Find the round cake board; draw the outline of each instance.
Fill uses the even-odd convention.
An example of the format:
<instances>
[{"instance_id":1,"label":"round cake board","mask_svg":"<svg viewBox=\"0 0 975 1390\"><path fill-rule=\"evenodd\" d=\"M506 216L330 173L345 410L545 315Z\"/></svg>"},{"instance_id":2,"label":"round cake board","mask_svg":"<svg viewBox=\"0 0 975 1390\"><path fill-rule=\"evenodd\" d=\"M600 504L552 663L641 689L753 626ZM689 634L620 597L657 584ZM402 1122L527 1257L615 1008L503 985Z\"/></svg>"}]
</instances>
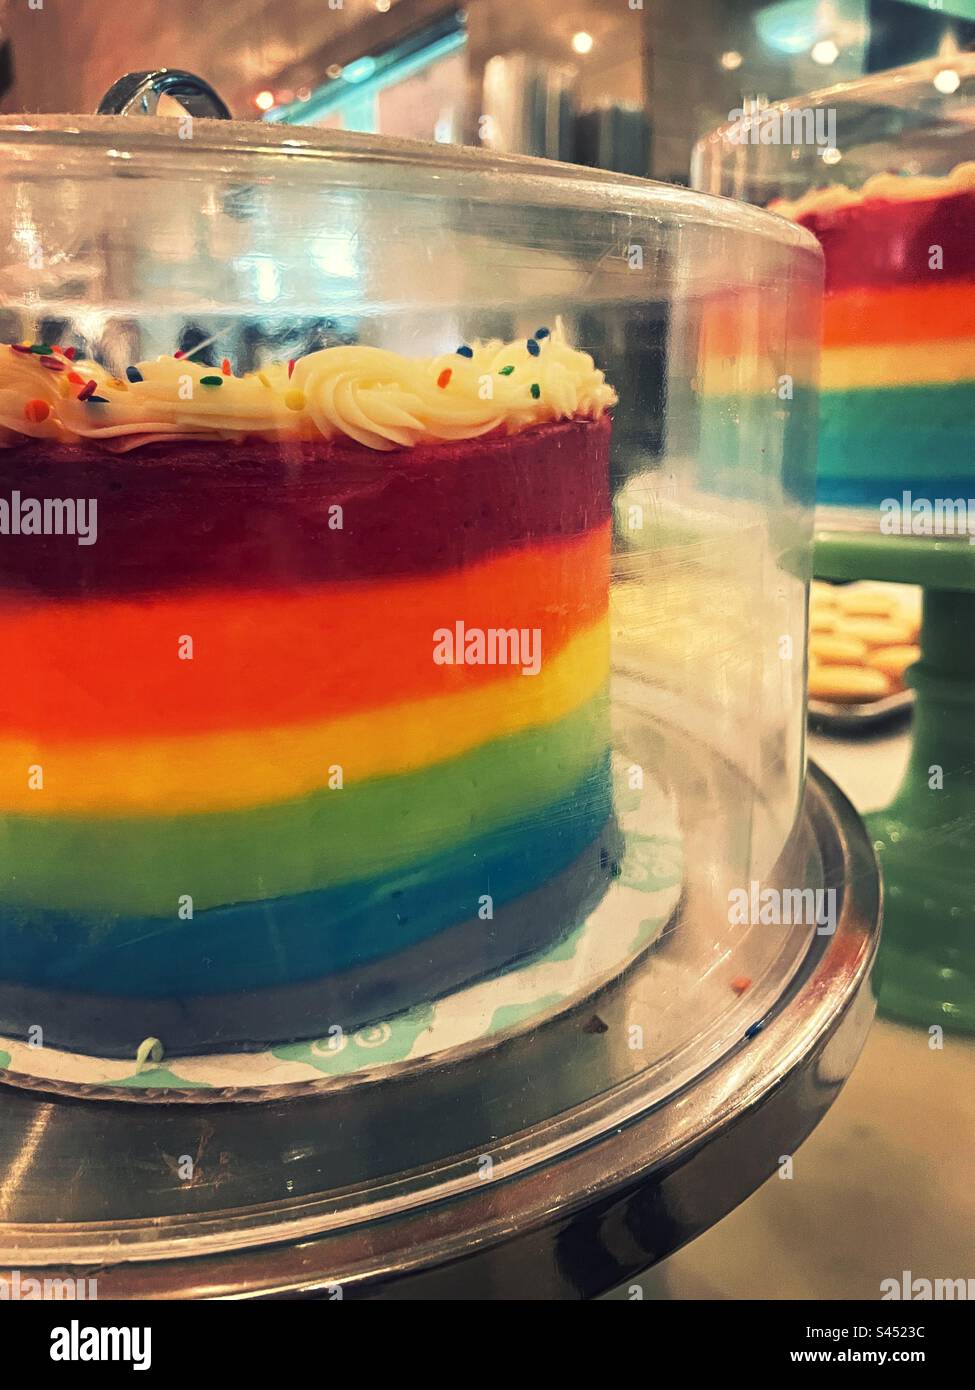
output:
<instances>
[{"instance_id":1,"label":"round cake board","mask_svg":"<svg viewBox=\"0 0 975 1390\"><path fill-rule=\"evenodd\" d=\"M357 1031L274 1046L262 1051L137 1059L100 1058L0 1036L0 1081L65 1094L140 1101L259 1101L331 1087L381 1080L415 1065L495 1044L507 1036L532 1028L577 1005L611 983L658 938L678 906L684 881L683 846L674 798L649 776L638 791L626 785L627 767L618 759L614 767L617 813L624 844L620 875L593 912L555 944L511 969Z\"/></svg>"}]
</instances>

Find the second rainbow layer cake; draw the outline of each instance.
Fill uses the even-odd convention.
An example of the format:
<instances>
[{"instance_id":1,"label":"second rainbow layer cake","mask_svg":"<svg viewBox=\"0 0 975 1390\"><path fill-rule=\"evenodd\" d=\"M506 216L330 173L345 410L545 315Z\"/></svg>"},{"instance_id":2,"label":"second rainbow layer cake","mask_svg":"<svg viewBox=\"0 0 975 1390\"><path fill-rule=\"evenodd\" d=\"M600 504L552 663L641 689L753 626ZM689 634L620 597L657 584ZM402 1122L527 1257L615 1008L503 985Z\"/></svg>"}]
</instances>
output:
<instances>
[{"instance_id":1,"label":"second rainbow layer cake","mask_svg":"<svg viewBox=\"0 0 975 1390\"><path fill-rule=\"evenodd\" d=\"M818 496L825 503L878 506L888 497L900 502L905 491L919 498L969 496L975 476L975 164L967 162L943 178L876 175L859 190L835 187L812 191L796 202L772 204L772 210L796 220L817 235L824 251L826 266L821 394Z\"/></svg>"},{"instance_id":2,"label":"second rainbow layer cake","mask_svg":"<svg viewBox=\"0 0 975 1390\"><path fill-rule=\"evenodd\" d=\"M515 343L482 343L421 361L366 347L332 348L243 378L174 356L132 366L123 380L48 343L0 348L0 467L3 471L2 642L16 656L0 694L0 1030L19 1032L40 1023L50 1043L127 1054L152 1034L170 1051L260 1045L363 1023L512 964L576 926L612 881L619 849L611 805L608 719L609 415L615 395L587 355L572 348L558 328ZM75 498L76 536L43 524Z\"/></svg>"}]
</instances>

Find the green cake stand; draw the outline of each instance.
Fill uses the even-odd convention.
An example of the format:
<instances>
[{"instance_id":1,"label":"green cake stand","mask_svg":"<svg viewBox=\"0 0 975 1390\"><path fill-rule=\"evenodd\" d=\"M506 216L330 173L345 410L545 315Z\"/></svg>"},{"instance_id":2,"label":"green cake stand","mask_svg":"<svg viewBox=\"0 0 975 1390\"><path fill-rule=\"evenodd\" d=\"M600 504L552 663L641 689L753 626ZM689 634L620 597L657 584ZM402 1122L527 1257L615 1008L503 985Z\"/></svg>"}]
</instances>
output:
<instances>
[{"instance_id":1,"label":"green cake stand","mask_svg":"<svg viewBox=\"0 0 975 1390\"><path fill-rule=\"evenodd\" d=\"M882 867L885 893L884 926L878 970L880 1011L886 1015L929 1028L936 1025L958 1031L975 1032L975 546L966 535L940 538L865 534L844 523L844 514L820 507L816 522L815 572L818 578L833 580L869 579L921 585L924 595L920 659L905 676L916 695L912 750L903 783L889 806L865 818Z\"/></svg>"}]
</instances>

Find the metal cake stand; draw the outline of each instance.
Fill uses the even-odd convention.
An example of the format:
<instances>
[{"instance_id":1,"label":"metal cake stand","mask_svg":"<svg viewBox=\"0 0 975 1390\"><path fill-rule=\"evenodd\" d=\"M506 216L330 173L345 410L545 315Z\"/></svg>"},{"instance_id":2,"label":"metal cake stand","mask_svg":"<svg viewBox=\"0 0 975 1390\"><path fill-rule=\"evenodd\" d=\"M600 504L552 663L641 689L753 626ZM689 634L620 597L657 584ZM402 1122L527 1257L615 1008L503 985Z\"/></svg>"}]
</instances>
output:
<instances>
[{"instance_id":1,"label":"metal cake stand","mask_svg":"<svg viewBox=\"0 0 975 1390\"><path fill-rule=\"evenodd\" d=\"M834 935L787 931L774 947L744 944L724 966L753 974L755 985L739 998L715 967L715 930L690 866L676 922L618 980L543 1024L505 1038L486 1050L443 1058L367 1085L329 1085L316 1094L255 1104L196 1105L89 1100L0 1086L0 1274L96 1278L98 1298L248 1297L553 1299L594 1297L665 1257L713 1224L756 1189L817 1125L851 1072L875 1011L870 977L879 935L879 880L871 847L856 812L822 773L812 767L795 833L807 884L837 888L837 925ZM691 758L719 818L746 794L734 769L689 743L671 749L686 773ZM635 1018L675 1044L656 1048L651 1063L631 1049ZM687 861L692 867L716 825L703 814L686 824Z\"/></svg>"}]
</instances>

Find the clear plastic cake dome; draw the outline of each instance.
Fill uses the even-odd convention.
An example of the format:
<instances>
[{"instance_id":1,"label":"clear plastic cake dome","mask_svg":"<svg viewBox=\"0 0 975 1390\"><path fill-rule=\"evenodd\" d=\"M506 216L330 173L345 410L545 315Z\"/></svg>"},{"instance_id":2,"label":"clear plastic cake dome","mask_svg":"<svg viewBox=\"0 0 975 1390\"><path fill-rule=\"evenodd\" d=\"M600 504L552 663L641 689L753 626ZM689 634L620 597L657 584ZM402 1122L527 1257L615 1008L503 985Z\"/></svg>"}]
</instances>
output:
<instances>
[{"instance_id":1,"label":"clear plastic cake dome","mask_svg":"<svg viewBox=\"0 0 975 1390\"><path fill-rule=\"evenodd\" d=\"M886 539L890 535L966 540L975 527L972 479L975 436L975 330L968 306L975 258L975 56L952 54L770 105L756 105L700 141L693 160L694 187L769 208L803 225L819 238L826 258L820 410L818 500L827 509L822 526ZM949 563L966 588L975 580L975 556L956 547ZM923 557L916 556L904 560L902 577ZM948 570L938 559L938 578L945 582Z\"/></svg>"},{"instance_id":2,"label":"clear plastic cake dome","mask_svg":"<svg viewBox=\"0 0 975 1390\"><path fill-rule=\"evenodd\" d=\"M821 1039L871 959L869 867L853 831L826 835L804 759L805 620L811 553L822 256L811 234L755 208L640 180L472 151L220 121L107 116L5 118L1 123L0 408L4 680L0 908L0 1060L21 1098L85 1099L69 1113L87 1148L123 1155L108 1182L74 1182L65 1196L25 1180L6 1208L13 1221L48 1223L31 1256L116 1265L337 1232L365 1219L494 1200L484 1178L549 1174L588 1141L673 1105L709 1077L729 1107L777 1086L798 1033L781 1008L802 1008L800 1034ZM147 1182L139 1148L178 1155L209 1125L222 1175L195 1187L168 1169ZM805 1133L830 1085L802 1094Z\"/></svg>"}]
</instances>

